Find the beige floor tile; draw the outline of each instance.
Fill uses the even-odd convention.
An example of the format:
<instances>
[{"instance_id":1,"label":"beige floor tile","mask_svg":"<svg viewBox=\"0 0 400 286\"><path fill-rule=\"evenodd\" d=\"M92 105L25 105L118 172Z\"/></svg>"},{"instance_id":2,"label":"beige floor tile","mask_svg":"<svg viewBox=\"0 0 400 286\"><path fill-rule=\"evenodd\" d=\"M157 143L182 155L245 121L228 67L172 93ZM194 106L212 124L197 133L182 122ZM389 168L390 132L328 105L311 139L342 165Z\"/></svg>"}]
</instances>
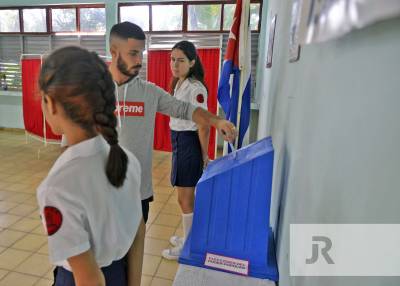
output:
<instances>
[{"instance_id":1,"label":"beige floor tile","mask_svg":"<svg viewBox=\"0 0 400 286\"><path fill-rule=\"evenodd\" d=\"M15 195L13 192L11 192L3 190L2 182L0 182L0 200L8 200L6 199L12 196Z\"/></svg>"},{"instance_id":2,"label":"beige floor tile","mask_svg":"<svg viewBox=\"0 0 400 286\"><path fill-rule=\"evenodd\" d=\"M152 202L151 201L149 210L153 212L157 212L159 211L164 207L164 203L158 202Z\"/></svg>"},{"instance_id":3,"label":"beige floor tile","mask_svg":"<svg viewBox=\"0 0 400 286\"><path fill-rule=\"evenodd\" d=\"M37 252L40 254L47 255L49 254L48 248L48 244L46 242Z\"/></svg>"},{"instance_id":4,"label":"beige floor tile","mask_svg":"<svg viewBox=\"0 0 400 286\"><path fill-rule=\"evenodd\" d=\"M16 203L11 202L7 201L0 201L0 213L5 213L9 211L17 206L19 205Z\"/></svg>"},{"instance_id":5,"label":"beige floor tile","mask_svg":"<svg viewBox=\"0 0 400 286\"><path fill-rule=\"evenodd\" d=\"M149 213L147 224L148 225L153 223L159 214L159 212L155 212L151 211Z\"/></svg>"},{"instance_id":6,"label":"beige floor tile","mask_svg":"<svg viewBox=\"0 0 400 286\"><path fill-rule=\"evenodd\" d=\"M158 194L154 194L154 200L155 202L159 202L164 203L168 201L170 197L170 195L168 194L156 193Z\"/></svg>"},{"instance_id":7,"label":"beige floor tile","mask_svg":"<svg viewBox=\"0 0 400 286\"><path fill-rule=\"evenodd\" d=\"M3 278L0 282L0 286L30 286L35 284L39 279L39 277L32 276L14 272L10 272L8 275Z\"/></svg>"},{"instance_id":8,"label":"beige floor tile","mask_svg":"<svg viewBox=\"0 0 400 286\"><path fill-rule=\"evenodd\" d=\"M175 235L180 236L178 237L183 237L183 230L181 228L177 228L174 234Z\"/></svg>"},{"instance_id":9,"label":"beige floor tile","mask_svg":"<svg viewBox=\"0 0 400 286\"><path fill-rule=\"evenodd\" d=\"M54 269L54 265L46 274L43 278L53 280L54 278L54 271L53 273Z\"/></svg>"},{"instance_id":10,"label":"beige floor tile","mask_svg":"<svg viewBox=\"0 0 400 286\"><path fill-rule=\"evenodd\" d=\"M25 192L25 190L31 186L28 185L19 183L15 183L13 184L12 184L6 187L5 189L9 191L24 192Z\"/></svg>"},{"instance_id":11,"label":"beige floor tile","mask_svg":"<svg viewBox=\"0 0 400 286\"><path fill-rule=\"evenodd\" d=\"M42 224L40 222L40 225L33 230L32 230L31 234L32 233L40 235L47 236L47 234Z\"/></svg>"},{"instance_id":12,"label":"beige floor tile","mask_svg":"<svg viewBox=\"0 0 400 286\"><path fill-rule=\"evenodd\" d=\"M155 276L162 278L173 280L174 279L178 268L178 264L176 261L172 261L164 259L162 259Z\"/></svg>"},{"instance_id":13,"label":"beige floor tile","mask_svg":"<svg viewBox=\"0 0 400 286\"><path fill-rule=\"evenodd\" d=\"M4 228L8 227L13 224L17 222L17 221L21 219L21 217L19 216L8 214L1 214L0 217L0 227L4 227Z\"/></svg>"},{"instance_id":14,"label":"beige floor tile","mask_svg":"<svg viewBox=\"0 0 400 286\"><path fill-rule=\"evenodd\" d=\"M15 175L3 174L3 178L0 177L0 178L3 182L10 183L17 183L22 179L17 175Z\"/></svg>"},{"instance_id":15,"label":"beige floor tile","mask_svg":"<svg viewBox=\"0 0 400 286\"><path fill-rule=\"evenodd\" d=\"M176 228L179 224L181 220L181 216L166 214L160 213L157 218L154 222L154 224L167 226L174 227Z\"/></svg>"},{"instance_id":16,"label":"beige floor tile","mask_svg":"<svg viewBox=\"0 0 400 286\"><path fill-rule=\"evenodd\" d=\"M9 198L8 197L7 201L12 202L18 203L22 203L27 200L33 197L33 196L28 194L22 193L14 193L16 194Z\"/></svg>"},{"instance_id":17,"label":"beige floor tile","mask_svg":"<svg viewBox=\"0 0 400 286\"><path fill-rule=\"evenodd\" d=\"M162 194L171 195L173 192L173 188L171 187L167 187L155 186L154 188L155 198L158 194Z\"/></svg>"},{"instance_id":18,"label":"beige floor tile","mask_svg":"<svg viewBox=\"0 0 400 286\"><path fill-rule=\"evenodd\" d=\"M158 239L169 240L170 238L174 233L175 232L175 228L164 226L152 224L150 228L146 234L148 238L149 237Z\"/></svg>"},{"instance_id":19,"label":"beige floor tile","mask_svg":"<svg viewBox=\"0 0 400 286\"><path fill-rule=\"evenodd\" d=\"M43 229L43 227L40 220L36 219L27 218L23 218L17 222L9 227L10 229L22 231L26 232L30 232L32 231L39 226ZM39 234L44 234L43 231Z\"/></svg>"},{"instance_id":20,"label":"beige floor tile","mask_svg":"<svg viewBox=\"0 0 400 286\"><path fill-rule=\"evenodd\" d=\"M165 204L165 205L161 211L161 213L176 215L181 215L181 210L178 204L176 203L172 204L168 203L169 204Z\"/></svg>"},{"instance_id":21,"label":"beige floor tile","mask_svg":"<svg viewBox=\"0 0 400 286\"><path fill-rule=\"evenodd\" d=\"M145 243L144 253L147 254L153 255L160 256L162 251L163 250L169 247L169 242L165 240L154 239L146 236Z\"/></svg>"},{"instance_id":22,"label":"beige floor tile","mask_svg":"<svg viewBox=\"0 0 400 286\"><path fill-rule=\"evenodd\" d=\"M46 274L52 267L49 262L48 256L39 254L34 254L26 260L15 269L15 270L19 272L33 275L42 276Z\"/></svg>"},{"instance_id":23,"label":"beige floor tile","mask_svg":"<svg viewBox=\"0 0 400 286\"><path fill-rule=\"evenodd\" d=\"M153 276L142 275L141 282L141 286L149 286L151 285L152 277Z\"/></svg>"},{"instance_id":24,"label":"beige floor tile","mask_svg":"<svg viewBox=\"0 0 400 286\"><path fill-rule=\"evenodd\" d=\"M30 214L26 217L29 218L37 220L41 220L40 215L39 209L34 210L31 214Z\"/></svg>"},{"instance_id":25,"label":"beige floor tile","mask_svg":"<svg viewBox=\"0 0 400 286\"><path fill-rule=\"evenodd\" d=\"M144 254L143 264L143 268L142 273L145 275L153 276L156 272L159 265L161 261L161 257L160 256L156 256Z\"/></svg>"},{"instance_id":26,"label":"beige floor tile","mask_svg":"<svg viewBox=\"0 0 400 286\"><path fill-rule=\"evenodd\" d=\"M0 254L0 267L1 269L12 270L20 264L32 254L32 253L24 251L17 250L9 248L4 251Z\"/></svg>"},{"instance_id":27,"label":"beige floor tile","mask_svg":"<svg viewBox=\"0 0 400 286\"><path fill-rule=\"evenodd\" d=\"M0 281L8 272L9 274L9 271L0 269Z\"/></svg>"},{"instance_id":28,"label":"beige floor tile","mask_svg":"<svg viewBox=\"0 0 400 286\"><path fill-rule=\"evenodd\" d=\"M164 178L160 180L160 181L155 184L156 186L167 187L171 187L171 184L169 176L168 178Z\"/></svg>"},{"instance_id":29,"label":"beige floor tile","mask_svg":"<svg viewBox=\"0 0 400 286\"><path fill-rule=\"evenodd\" d=\"M23 250L35 252L40 249L43 245L47 244L47 238L44 236L33 234L29 234L24 237L16 242L11 247L15 249Z\"/></svg>"},{"instance_id":30,"label":"beige floor tile","mask_svg":"<svg viewBox=\"0 0 400 286\"><path fill-rule=\"evenodd\" d=\"M32 205L38 207L38 204L36 196L33 196L33 197L25 201L24 204Z\"/></svg>"},{"instance_id":31,"label":"beige floor tile","mask_svg":"<svg viewBox=\"0 0 400 286\"><path fill-rule=\"evenodd\" d=\"M6 248L5 247L1 247L0 245L0 253L2 253Z\"/></svg>"},{"instance_id":32,"label":"beige floor tile","mask_svg":"<svg viewBox=\"0 0 400 286\"><path fill-rule=\"evenodd\" d=\"M36 286L49 286L53 285L53 280L47 279L41 279L35 284L33 285Z\"/></svg>"},{"instance_id":33,"label":"beige floor tile","mask_svg":"<svg viewBox=\"0 0 400 286\"><path fill-rule=\"evenodd\" d=\"M177 204L178 206L177 194L176 196L174 192L172 195L171 193L171 195L166 203L167 204Z\"/></svg>"},{"instance_id":34,"label":"beige floor tile","mask_svg":"<svg viewBox=\"0 0 400 286\"><path fill-rule=\"evenodd\" d=\"M0 233L0 246L6 247L10 247L13 244L19 240L23 237L27 235L27 233L13 230L6 229Z\"/></svg>"},{"instance_id":35,"label":"beige floor tile","mask_svg":"<svg viewBox=\"0 0 400 286\"><path fill-rule=\"evenodd\" d=\"M9 214L13 214L23 216L25 216L32 213L33 211L37 209L37 207L35 206L30 205L26 204L21 204L16 207L8 211Z\"/></svg>"},{"instance_id":36,"label":"beige floor tile","mask_svg":"<svg viewBox=\"0 0 400 286\"><path fill-rule=\"evenodd\" d=\"M151 286L170 286L174 283L172 282L174 281L165 279L154 277L152 281Z\"/></svg>"}]
</instances>

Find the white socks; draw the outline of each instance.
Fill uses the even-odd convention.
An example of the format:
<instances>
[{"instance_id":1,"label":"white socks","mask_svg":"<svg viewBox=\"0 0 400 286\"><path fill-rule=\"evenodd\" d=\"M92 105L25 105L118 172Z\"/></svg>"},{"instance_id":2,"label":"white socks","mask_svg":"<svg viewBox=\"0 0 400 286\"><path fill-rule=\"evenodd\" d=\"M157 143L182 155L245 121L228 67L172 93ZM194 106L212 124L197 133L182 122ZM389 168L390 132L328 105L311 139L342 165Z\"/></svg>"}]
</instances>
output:
<instances>
[{"instance_id":1,"label":"white socks","mask_svg":"<svg viewBox=\"0 0 400 286\"><path fill-rule=\"evenodd\" d=\"M193 213L188 213L190 214L182 214L182 222L183 226L184 240L185 241L187 237L188 236L192 226L193 217Z\"/></svg>"}]
</instances>

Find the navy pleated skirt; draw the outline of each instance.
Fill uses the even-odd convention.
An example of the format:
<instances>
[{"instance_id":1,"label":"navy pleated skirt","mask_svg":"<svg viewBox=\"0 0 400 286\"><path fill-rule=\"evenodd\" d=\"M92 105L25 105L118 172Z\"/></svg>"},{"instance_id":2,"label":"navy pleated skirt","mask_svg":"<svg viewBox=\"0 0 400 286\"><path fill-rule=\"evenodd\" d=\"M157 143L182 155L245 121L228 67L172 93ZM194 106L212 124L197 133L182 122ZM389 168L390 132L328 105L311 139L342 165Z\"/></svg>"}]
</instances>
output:
<instances>
[{"instance_id":1,"label":"navy pleated skirt","mask_svg":"<svg viewBox=\"0 0 400 286\"><path fill-rule=\"evenodd\" d=\"M195 187L203 172L203 161L200 142L197 131L175 131L171 130L172 157L171 176L171 182L172 186L187 187Z\"/></svg>"},{"instance_id":2,"label":"navy pleated skirt","mask_svg":"<svg viewBox=\"0 0 400 286\"><path fill-rule=\"evenodd\" d=\"M124 258L114 262L110 265L106 267L101 268L105 278L107 286L127 286L126 259ZM75 286L74 278L73 273L69 271L62 267L56 267L54 274L54 286Z\"/></svg>"}]
</instances>

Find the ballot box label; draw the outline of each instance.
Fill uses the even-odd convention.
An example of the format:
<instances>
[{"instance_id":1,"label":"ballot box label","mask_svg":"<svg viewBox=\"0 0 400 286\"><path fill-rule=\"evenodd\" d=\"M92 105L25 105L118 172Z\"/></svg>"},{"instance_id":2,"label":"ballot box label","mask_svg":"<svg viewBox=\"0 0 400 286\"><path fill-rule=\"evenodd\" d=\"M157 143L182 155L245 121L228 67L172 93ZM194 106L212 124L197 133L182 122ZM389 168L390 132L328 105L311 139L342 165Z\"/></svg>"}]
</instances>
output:
<instances>
[{"instance_id":1,"label":"ballot box label","mask_svg":"<svg viewBox=\"0 0 400 286\"><path fill-rule=\"evenodd\" d=\"M118 113L122 116L136 116L143 117L144 115L144 102L124 102L119 102L119 104L117 107L119 110L120 111L116 110L117 115Z\"/></svg>"},{"instance_id":2,"label":"ballot box label","mask_svg":"<svg viewBox=\"0 0 400 286\"><path fill-rule=\"evenodd\" d=\"M249 261L235 258L218 255L210 253L207 253L204 265L210 267L238 274L245 275L247 276L249 272Z\"/></svg>"}]
</instances>

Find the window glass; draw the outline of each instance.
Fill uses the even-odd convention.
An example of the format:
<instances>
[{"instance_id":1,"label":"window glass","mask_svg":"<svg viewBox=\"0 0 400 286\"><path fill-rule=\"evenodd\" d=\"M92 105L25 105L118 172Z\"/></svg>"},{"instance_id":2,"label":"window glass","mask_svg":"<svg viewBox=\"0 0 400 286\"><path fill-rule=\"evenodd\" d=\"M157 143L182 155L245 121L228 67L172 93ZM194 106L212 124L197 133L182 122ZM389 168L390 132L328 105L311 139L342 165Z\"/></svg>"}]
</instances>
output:
<instances>
[{"instance_id":1,"label":"window glass","mask_svg":"<svg viewBox=\"0 0 400 286\"><path fill-rule=\"evenodd\" d=\"M20 10L13 10L9 9L11 10L0 10L0 32L20 32L19 11Z\"/></svg>"},{"instance_id":2,"label":"window glass","mask_svg":"<svg viewBox=\"0 0 400 286\"><path fill-rule=\"evenodd\" d=\"M153 31L175 31L182 30L183 9L183 5L152 5L152 21Z\"/></svg>"},{"instance_id":3,"label":"window glass","mask_svg":"<svg viewBox=\"0 0 400 286\"><path fill-rule=\"evenodd\" d=\"M52 30L55 32L75 32L76 30L76 9L74 8L68 8L64 9L52 9Z\"/></svg>"},{"instance_id":4,"label":"window glass","mask_svg":"<svg viewBox=\"0 0 400 286\"><path fill-rule=\"evenodd\" d=\"M106 29L106 19L105 8L80 8L80 30L83 32L94 32L105 33Z\"/></svg>"},{"instance_id":5,"label":"window glass","mask_svg":"<svg viewBox=\"0 0 400 286\"><path fill-rule=\"evenodd\" d=\"M47 32L46 17L46 9L24 9L22 10L23 14L23 18L24 32Z\"/></svg>"},{"instance_id":6,"label":"window glass","mask_svg":"<svg viewBox=\"0 0 400 286\"><path fill-rule=\"evenodd\" d=\"M217 5L188 5L188 30L194 31L205 30L220 30L221 16L221 5L215 4Z\"/></svg>"},{"instance_id":7,"label":"window glass","mask_svg":"<svg viewBox=\"0 0 400 286\"><path fill-rule=\"evenodd\" d=\"M124 6L120 7L120 18L121 22L127 21L136 24L141 27L144 31L149 31L149 6L145 5L141 6L135 6Z\"/></svg>"}]
</instances>

